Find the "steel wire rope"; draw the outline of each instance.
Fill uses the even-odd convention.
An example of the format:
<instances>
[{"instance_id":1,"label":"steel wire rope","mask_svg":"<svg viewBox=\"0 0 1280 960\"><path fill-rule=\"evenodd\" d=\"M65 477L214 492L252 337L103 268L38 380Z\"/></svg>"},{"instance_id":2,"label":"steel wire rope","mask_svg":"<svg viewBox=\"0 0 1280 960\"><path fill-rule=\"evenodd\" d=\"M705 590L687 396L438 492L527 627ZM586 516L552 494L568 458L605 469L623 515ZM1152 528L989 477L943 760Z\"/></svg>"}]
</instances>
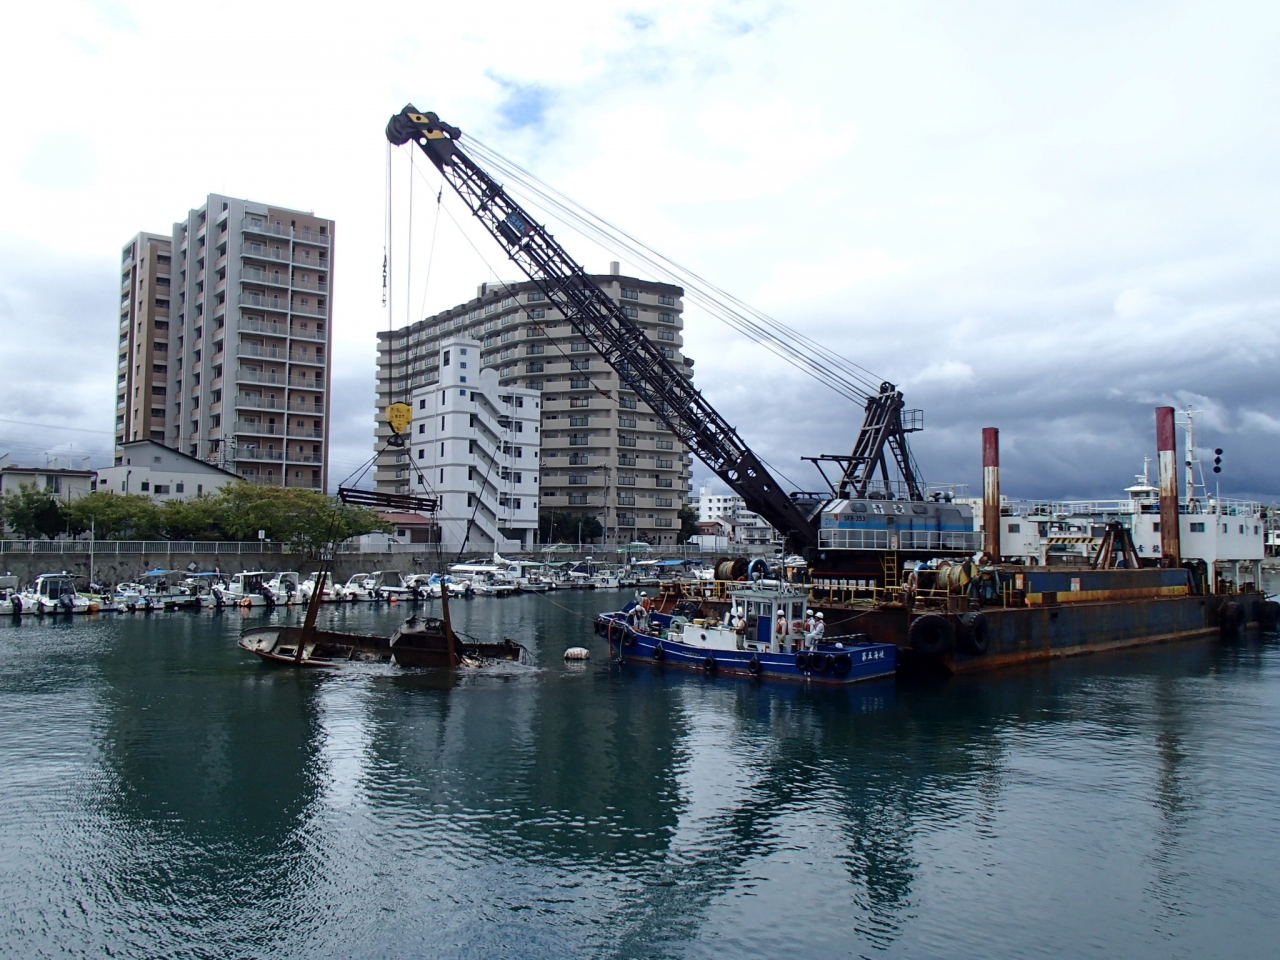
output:
<instances>
[{"instance_id":1,"label":"steel wire rope","mask_svg":"<svg viewBox=\"0 0 1280 960\"><path fill-rule=\"evenodd\" d=\"M861 375L852 376L822 359L829 351L810 340L808 354L776 330L771 330L736 313L688 278L675 273L641 250L597 228L563 206L543 203L537 199L522 198L533 207L552 206L552 217L557 212L570 226L607 250L614 252L620 249L637 265L646 266L658 276L664 276L684 287L686 296L717 319L773 352L787 363L848 399L856 401L864 401L867 392L878 393L878 386ZM793 332L793 340L805 340L804 336Z\"/></svg>"},{"instance_id":2,"label":"steel wire rope","mask_svg":"<svg viewBox=\"0 0 1280 960\"><path fill-rule=\"evenodd\" d=\"M477 152L510 178L519 183L545 205L555 208L571 220L587 226L597 238L602 238L639 254L661 273L681 275L694 281L686 284L698 292L709 295L713 292L756 317L757 322L775 330L769 337L781 335L804 344L813 350L826 351L825 347L800 332L790 328L660 253L586 208L481 142L467 138L477 145ZM827 351L847 375L870 387L878 386L879 378L861 366L835 353ZM717 302L716 306L723 309L724 305Z\"/></svg>"},{"instance_id":3,"label":"steel wire rope","mask_svg":"<svg viewBox=\"0 0 1280 960\"><path fill-rule=\"evenodd\" d=\"M850 399L865 400L867 392L878 393L881 380L865 368L835 353L811 338L772 318L648 246L565 195L479 141L468 138L477 147L475 152L529 194L525 199L546 212L559 213L561 219L607 250L624 249L633 261L685 287L690 297L720 321L770 349L789 363ZM730 302L751 317L735 311Z\"/></svg>"},{"instance_id":4,"label":"steel wire rope","mask_svg":"<svg viewBox=\"0 0 1280 960\"><path fill-rule=\"evenodd\" d=\"M518 303L518 294L507 281L502 279L488 259L470 237L462 226L447 207L442 206L443 210L488 270L490 274L508 295ZM605 389L595 382L588 371L575 371L587 374L585 378L591 385L592 389L603 398L612 400L611 391ZM558 343L550 342L563 359L570 361L571 365L574 361L563 349ZM539 324L539 330L545 325Z\"/></svg>"}]
</instances>

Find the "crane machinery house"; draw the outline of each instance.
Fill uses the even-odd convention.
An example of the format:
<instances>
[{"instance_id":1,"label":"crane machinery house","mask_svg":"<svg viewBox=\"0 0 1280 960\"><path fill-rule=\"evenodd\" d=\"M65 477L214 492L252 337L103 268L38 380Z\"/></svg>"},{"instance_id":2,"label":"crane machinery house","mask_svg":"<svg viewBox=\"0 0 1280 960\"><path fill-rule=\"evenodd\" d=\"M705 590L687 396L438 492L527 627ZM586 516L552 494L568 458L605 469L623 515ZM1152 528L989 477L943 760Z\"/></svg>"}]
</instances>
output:
<instances>
[{"instance_id":1,"label":"crane machinery house","mask_svg":"<svg viewBox=\"0 0 1280 960\"><path fill-rule=\"evenodd\" d=\"M439 519L442 543L457 547L464 543L476 549L518 550L530 547L534 543L538 521L541 396L538 391L500 383L498 369L481 365L482 341L453 336L440 342L438 380L413 391L410 400L413 412L409 438L402 454L411 461L401 467L408 489L416 493L432 492L440 498Z\"/></svg>"}]
</instances>

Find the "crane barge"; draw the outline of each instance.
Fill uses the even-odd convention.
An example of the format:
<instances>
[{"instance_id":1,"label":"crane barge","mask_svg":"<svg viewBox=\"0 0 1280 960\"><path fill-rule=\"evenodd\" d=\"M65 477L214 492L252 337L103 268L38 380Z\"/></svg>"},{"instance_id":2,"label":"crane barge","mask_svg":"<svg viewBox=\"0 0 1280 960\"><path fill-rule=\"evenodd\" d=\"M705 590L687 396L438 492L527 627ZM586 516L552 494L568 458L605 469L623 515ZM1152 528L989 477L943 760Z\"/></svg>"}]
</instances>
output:
<instances>
[{"instance_id":1,"label":"crane barge","mask_svg":"<svg viewBox=\"0 0 1280 960\"><path fill-rule=\"evenodd\" d=\"M901 391L888 381L855 397L863 401L863 421L850 454L806 457L821 472L828 491L787 493L762 461L676 365L548 232L462 147L462 131L411 104L389 120L385 135L392 145L416 144L517 267L682 443L806 557L810 580L799 593L790 583L736 585L722 596L676 596L637 627L630 608L597 619L597 630L621 650L631 641L630 657L660 659L677 650L682 665L742 672L845 682L892 670L899 649L918 662L966 670L1239 629L1245 623L1280 619L1280 606L1251 591L1221 593L1176 565L1155 569L1122 568L1126 550L1107 551L1109 568L1097 569L1103 550L1087 575L998 564L998 543L981 566L971 560L983 547L984 533L974 529L972 508L922 484L906 436L924 425L921 412L906 409ZM856 625L848 644L817 641L792 618L807 602L824 609L836 631ZM990 522L999 523L998 491Z\"/></svg>"}]
</instances>

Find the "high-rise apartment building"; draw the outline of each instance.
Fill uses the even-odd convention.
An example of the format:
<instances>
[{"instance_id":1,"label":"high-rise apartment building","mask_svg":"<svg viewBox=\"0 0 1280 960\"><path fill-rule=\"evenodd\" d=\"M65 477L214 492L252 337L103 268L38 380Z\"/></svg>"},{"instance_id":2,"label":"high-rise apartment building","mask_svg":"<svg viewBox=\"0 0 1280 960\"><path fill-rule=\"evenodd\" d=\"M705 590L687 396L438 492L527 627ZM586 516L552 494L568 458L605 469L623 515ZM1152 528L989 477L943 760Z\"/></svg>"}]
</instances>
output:
<instances>
[{"instance_id":1,"label":"high-rise apartment building","mask_svg":"<svg viewBox=\"0 0 1280 960\"><path fill-rule=\"evenodd\" d=\"M689 496L690 455L680 442L561 314L547 303L534 283L482 284L475 299L408 326L379 334L375 451L380 451L374 472L377 490L408 493L416 491L408 451L385 447L391 433L383 412L392 401L409 400L418 388L440 383L442 340L462 336L481 342L481 367L496 370L501 386L520 387L541 393L541 447L538 504L540 510L599 519L608 540L646 539L654 543L675 543L681 525L676 515ZM609 274L592 277L689 377L694 361L682 357L682 290L677 286L621 276L616 263Z\"/></svg>"},{"instance_id":2,"label":"high-rise apartment building","mask_svg":"<svg viewBox=\"0 0 1280 960\"><path fill-rule=\"evenodd\" d=\"M323 489L327 486L334 223L309 213L210 194L205 204L174 225L170 237L141 233L123 248L116 430L117 463L121 444L146 438L223 467L252 482Z\"/></svg>"}]
</instances>

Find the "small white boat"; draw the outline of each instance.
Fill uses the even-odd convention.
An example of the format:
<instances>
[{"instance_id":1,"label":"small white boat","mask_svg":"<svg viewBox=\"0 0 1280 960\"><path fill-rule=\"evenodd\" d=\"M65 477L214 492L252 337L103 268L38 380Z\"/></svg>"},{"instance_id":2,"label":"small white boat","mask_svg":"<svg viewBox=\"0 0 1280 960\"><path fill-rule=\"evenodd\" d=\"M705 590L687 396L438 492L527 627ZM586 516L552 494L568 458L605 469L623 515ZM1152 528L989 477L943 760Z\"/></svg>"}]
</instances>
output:
<instances>
[{"instance_id":1,"label":"small white boat","mask_svg":"<svg viewBox=\"0 0 1280 960\"><path fill-rule=\"evenodd\" d=\"M249 607L274 605L275 601L274 595L267 586L267 579L270 575L265 571L245 571L232 576L227 584L214 587L212 593L222 605Z\"/></svg>"},{"instance_id":2,"label":"small white boat","mask_svg":"<svg viewBox=\"0 0 1280 960\"><path fill-rule=\"evenodd\" d=\"M28 609L40 614L81 614L95 611L97 607L75 590L75 576L65 572L54 574L41 574L36 580L32 588L20 595L24 611Z\"/></svg>"},{"instance_id":3,"label":"small white boat","mask_svg":"<svg viewBox=\"0 0 1280 960\"><path fill-rule=\"evenodd\" d=\"M17 576L2 576L0 580L0 616L20 615L24 609L20 595L19 582Z\"/></svg>"}]
</instances>

